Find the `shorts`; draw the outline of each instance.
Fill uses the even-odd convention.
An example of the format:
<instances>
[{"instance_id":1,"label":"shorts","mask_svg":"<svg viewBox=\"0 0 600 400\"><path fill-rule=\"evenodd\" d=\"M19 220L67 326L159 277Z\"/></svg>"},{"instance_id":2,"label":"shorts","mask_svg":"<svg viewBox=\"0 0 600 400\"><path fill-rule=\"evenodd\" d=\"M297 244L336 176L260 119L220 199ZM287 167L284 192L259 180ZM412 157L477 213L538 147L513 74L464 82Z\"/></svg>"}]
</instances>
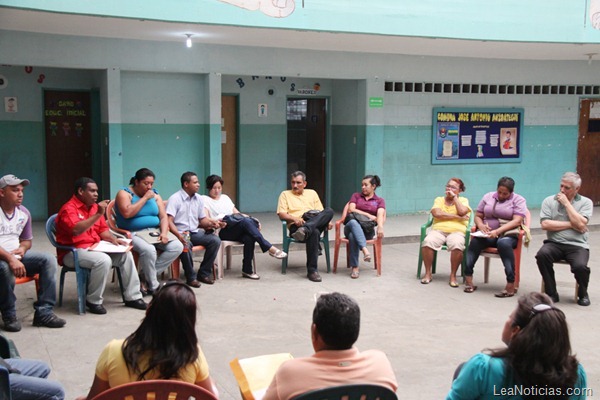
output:
<instances>
[{"instance_id":1,"label":"shorts","mask_svg":"<svg viewBox=\"0 0 600 400\"><path fill-rule=\"evenodd\" d=\"M464 251L465 247L465 232L457 232L447 233L435 230L431 230L424 239L421 247L427 247L431 248L436 251L441 250L444 243L447 247L448 251L457 250Z\"/></svg>"}]
</instances>

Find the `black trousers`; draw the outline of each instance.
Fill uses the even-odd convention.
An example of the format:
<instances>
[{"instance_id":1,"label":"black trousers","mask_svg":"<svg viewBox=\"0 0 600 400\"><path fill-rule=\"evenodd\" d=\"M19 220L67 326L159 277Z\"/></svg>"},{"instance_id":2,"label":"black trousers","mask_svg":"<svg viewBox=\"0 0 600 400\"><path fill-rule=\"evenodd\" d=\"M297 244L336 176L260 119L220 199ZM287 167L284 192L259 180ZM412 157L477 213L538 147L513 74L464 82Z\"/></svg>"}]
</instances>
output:
<instances>
[{"instance_id":1,"label":"black trousers","mask_svg":"<svg viewBox=\"0 0 600 400\"><path fill-rule=\"evenodd\" d=\"M319 246L320 237L322 233L328 226L334 215L332 208L325 208L324 210L304 223L303 227L307 229L305 243L306 243L307 269L307 273L316 272L318 264ZM300 228L293 224L290 227L290 236Z\"/></svg>"},{"instance_id":2,"label":"black trousers","mask_svg":"<svg viewBox=\"0 0 600 400\"><path fill-rule=\"evenodd\" d=\"M545 290L548 295L554 295L557 293L555 275L553 265L555 261L564 260L568 262L579 286L578 297L583 297L587 295L587 289L589 281L590 270L587 265L589 260L589 249L578 246L558 243L546 240L536 255L537 265L544 281Z\"/></svg>"}]
</instances>

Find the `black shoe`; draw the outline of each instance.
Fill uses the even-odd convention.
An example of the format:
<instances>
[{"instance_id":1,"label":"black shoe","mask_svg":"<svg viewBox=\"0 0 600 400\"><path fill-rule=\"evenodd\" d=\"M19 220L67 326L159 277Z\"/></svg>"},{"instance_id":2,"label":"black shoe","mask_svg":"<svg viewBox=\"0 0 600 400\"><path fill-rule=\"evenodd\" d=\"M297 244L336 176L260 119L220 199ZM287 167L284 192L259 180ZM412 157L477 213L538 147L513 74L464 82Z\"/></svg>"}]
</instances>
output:
<instances>
[{"instance_id":1,"label":"black shoe","mask_svg":"<svg viewBox=\"0 0 600 400\"><path fill-rule=\"evenodd\" d=\"M307 229L304 227L300 227L291 235L296 241L300 242L304 242L306 239L307 233Z\"/></svg>"},{"instance_id":2,"label":"black shoe","mask_svg":"<svg viewBox=\"0 0 600 400\"><path fill-rule=\"evenodd\" d=\"M107 313L106 309L104 308L102 304L94 304L87 301L86 300L86 305L90 313L102 315Z\"/></svg>"},{"instance_id":3,"label":"black shoe","mask_svg":"<svg viewBox=\"0 0 600 400\"><path fill-rule=\"evenodd\" d=\"M556 293L552 295L547 295L552 299L553 303L558 303L559 301L559 296L557 292Z\"/></svg>"},{"instance_id":4,"label":"black shoe","mask_svg":"<svg viewBox=\"0 0 600 400\"><path fill-rule=\"evenodd\" d=\"M214 284L214 280L211 277L207 276L202 276L198 278L199 281L205 284L210 285Z\"/></svg>"},{"instance_id":5,"label":"black shoe","mask_svg":"<svg viewBox=\"0 0 600 400\"><path fill-rule=\"evenodd\" d=\"M39 327L56 328L60 328L66 325L66 321L58 317L52 312L42 315L34 314L33 326Z\"/></svg>"},{"instance_id":6,"label":"black shoe","mask_svg":"<svg viewBox=\"0 0 600 400\"><path fill-rule=\"evenodd\" d=\"M586 295L584 296L579 298L577 302L578 305L583 306L588 306L592 303L591 302L588 295Z\"/></svg>"},{"instance_id":7,"label":"black shoe","mask_svg":"<svg viewBox=\"0 0 600 400\"><path fill-rule=\"evenodd\" d=\"M141 310L146 310L147 308L147 303L145 303L143 299L139 299L135 300L125 301L125 306Z\"/></svg>"},{"instance_id":8,"label":"black shoe","mask_svg":"<svg viewBox=\"0 0 600 400\"><path fill-rule=\"evenodd\" d=\"M200 288L201 284L198 280L195 279L187 282L186 283L187 285L194 288Z\"/></svg>"},{"instance_id":9,"label":"black shoe","mask_svg":"<svg viewBox=\"0 0 600 400\"><path fill-rule=\"evenodd\" d=\"M307 276L310 281L315 282L320 282L322 281L321 277L317 271L316 271L309 273Z\"/></svg>"},{"instance_id":10,"label":"black shoe","mask_svg":"<svg viewBox=\"0 0 600 400\"><path fill-rule=\"evenodd\" d=\"M3 319L4 325L4 330L8 331L9 332L19 332L21 329L21 324L19 320L15 317L7 318L8 319Z\"/></svg>"}]
</instances>

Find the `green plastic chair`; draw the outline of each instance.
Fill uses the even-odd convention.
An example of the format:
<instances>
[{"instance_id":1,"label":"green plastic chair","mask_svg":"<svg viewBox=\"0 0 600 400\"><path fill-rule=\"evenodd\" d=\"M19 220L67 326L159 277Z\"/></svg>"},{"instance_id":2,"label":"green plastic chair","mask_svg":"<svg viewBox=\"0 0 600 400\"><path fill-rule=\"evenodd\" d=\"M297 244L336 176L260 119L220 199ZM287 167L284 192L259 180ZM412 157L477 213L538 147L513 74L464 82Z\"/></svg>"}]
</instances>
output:
<instances>
[{"instance_id":1,"label":"green plastic chair","mask_svg":"<svg viewBox=\"0 0 600 400\"><path fill-rule=\"evenodd\" d=\"M421 227L421 234L419 244L419 253L417 273L417 279L421 279L421 272L423 261L421 246L427 234L428 229L432 226L433 221L433 217L430 212L427 223L423 224ZM466 265L467 259L467 250L469 246L471 232L471 228L474 222L474 212L471 211L469 221L465 229L465 250L463 253L463 259L461 263L461 276L465 277L464 276L464 270ZM434 256L432 266L432 273L435 274L436 272L437 252L434 252ZM442 248L442 250L447 250L446 244Z\"/></svg>"},{"instance_id":2,"label":"green plastic chair","mask_svg":"<svg viewBox=\"0 0 600 400\"><path fill-rule=\"evenodd\" d=\"M340 399L349 400L398 400L397 396L393 391L386 387L376 385L364 384L355 384L353 385L347 385L331 387L310 391L297 396L292 400L336 400Z\"/></svg>"},{"instance_id":3,"label":"green plastic chair","mask_svg":"<svg viewBox=\"0 0 600 400\"><path fill-rule=\"evenodd\" d=\"M302 243L297 241L293 238L289 236L287 226L287 222L284 220L282 220L282 227L283 239L282 243L283 247L283 251L288 254L288 257L282 259L282 274L286 274L288 264L289 252L289 248L291 243ZM331 270L330 263L330 258L328 230L326 228L321 236L320 241L322 243L326 258L327 272L329 274Z\"/></svg>"}]
</instances>

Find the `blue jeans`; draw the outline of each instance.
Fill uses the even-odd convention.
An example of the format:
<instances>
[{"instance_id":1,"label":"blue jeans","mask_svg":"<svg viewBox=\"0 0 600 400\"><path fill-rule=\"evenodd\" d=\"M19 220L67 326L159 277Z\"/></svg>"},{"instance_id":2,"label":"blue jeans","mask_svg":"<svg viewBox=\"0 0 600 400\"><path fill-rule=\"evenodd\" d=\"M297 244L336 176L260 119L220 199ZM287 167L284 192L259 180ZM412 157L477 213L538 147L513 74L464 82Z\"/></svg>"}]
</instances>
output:
<instances>
[{"instance_id":1,"label":"blue jeans","mask_svg":"<svg viewBox=\"0 0 600 400\"><path fill-rule=\"evenodd\" d=\"M465 276L472 276L475 264L477 261L481 252L488 247L493 247L497 248L500 257L503 263L505 269L506 279L508 283L514 283L515 280L514 267L515 262L513 249L515 249L518 241L516 237L510 236L506 236L498 238L493 238L471 237L467 254L467 264L465 268Z\"/></svg>"},{"instance_id":2,"label":"blue jeans","mask_svg":"<svg viewBox=\"0 0 600 400\"><path fill-rule=\"evenodd\" d=\"M190 241L192 246L200 245L205 247L205 251L204 256L197 274L197 278L203 277L210 277L213 271L215 260L220 247L221 241L215 234L207 234L200 228L199 231L190 233ZM188 282L192 280L196 279L193 272L193 261L191 247L190 245L188 252L181 253L180 257L186 278Z\"/></svg>"},{"instance_id":3,"label":"blue jeans","mask_svg":"<svg viewBox=\"0 0 600 400\"><path fill-rule=\"evenodd\" d=\"M20 371L20 373L11 373L9 377L11 394L12 400L29 400L33 399L42 400L60 400L64 399L65 395L64 389L60 383L56 381L46 379L50 372L50 367L43 361L27 359L6 359L5 361L13 368Z\"/></svg>"},{"instance_id":4,"label":"blue jeans","mask_svg":"<svg viewBox=\"0 0 600 400\"><path fill-rule=\"evenodd\" d=\"M362 248L366 247L367 244L365 235L360 224L356 219L351 219L344 227L344 234L349 241L350 267L359 267L359 253Z\"/></svg>"},{"instance_id":5,"label":"blue jeans","mask_svg":"<svg viewBox=\"0 0 600 400\"><path fill-rule=\"evenodd\" d=\"M39 286L38 299L34 304L34 308L37 315L41 316L51 313L56 301L56 282L57 264L55 256L45 253L30 250L26 252L21 262L24 264L27 276L32 276L39 273ZM16 317L16 297L14 293L15 282L15 278L8 264L4 261L0 261L0 309L3 319L7 319Z\"/></svg>"},{"instance_id":6,"label":"blue jeans","mask_svg":"<svg viewBox=\"0 0 600 400\"><path fill-rule=\"evenodd\" d=\"M242 271L249 274L253 273L252 261L254 254L255 242L258 243L263 253L267 251L272 247L271 243L266 240L258 229L258 224L249 218L244 218L242 221L232 226L228 225L224 228L220 230L219 235L222 240L235 241L242 242L244 245L242 267Z\"/></svg>"}]
</instances>

